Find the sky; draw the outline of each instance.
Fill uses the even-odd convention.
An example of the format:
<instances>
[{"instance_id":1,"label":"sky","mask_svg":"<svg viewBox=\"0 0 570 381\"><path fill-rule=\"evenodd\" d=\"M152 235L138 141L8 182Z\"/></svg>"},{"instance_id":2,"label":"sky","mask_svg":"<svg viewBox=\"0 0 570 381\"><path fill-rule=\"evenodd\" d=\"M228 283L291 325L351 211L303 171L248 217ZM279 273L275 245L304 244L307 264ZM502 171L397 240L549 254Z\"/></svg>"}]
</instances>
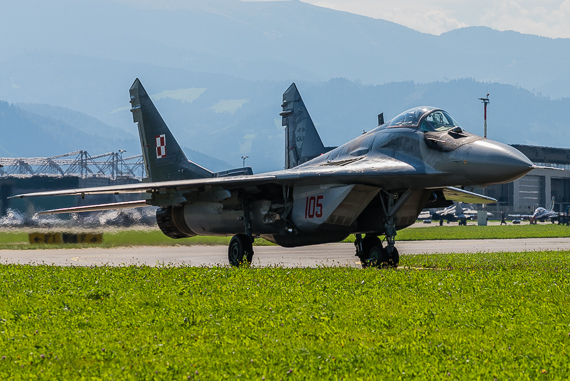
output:
<instances>
[{"instance_id":1,"label":"sky","mask_svg":"<svg viewBox=\"0 0 570 381\"><path fill-rule=\"evenodd\" d=\"M553 38L570 38L570 0L397 0L296 0L314 5L366 16L378 19L388 20L421 32L438 35L451 30L469 26L485 26L502 31L511 30L523 33ZM155 8L184 8L196 0L107 0L149 6ZM268 1L293 1L291 0L240 0L249 2Z\"/></svg>"},{"instance_id":2,"label":"sky","mask_svg":"<svg viewBox=\"0 0 570 381\"><path fill-rule=\"evenodd\" d=\"M486 26L500 31L511 30L523 33L543 36L553 38L570 38L570 0L427 0L313 0L301 0L304 2L319 6L391 21L422 32L437 35L458 28L470 26Z\"/></svg>"},{"instance_id":3,"label":"sky","mask_svg":"<svg viewBox=\"0 0 570 381\"><path fill-rule=\"evenodd\" d=\"M403 0L399 1L389 0L303 0L303 2L315 5L386 20L394 22L422 32L438 35L451 30L468 26L486 26L498 30L512 30L527 34L531 34L555 38L570 38L570 0L479 0L475 1L455 0Z\"/></svg>"}]
</instances>

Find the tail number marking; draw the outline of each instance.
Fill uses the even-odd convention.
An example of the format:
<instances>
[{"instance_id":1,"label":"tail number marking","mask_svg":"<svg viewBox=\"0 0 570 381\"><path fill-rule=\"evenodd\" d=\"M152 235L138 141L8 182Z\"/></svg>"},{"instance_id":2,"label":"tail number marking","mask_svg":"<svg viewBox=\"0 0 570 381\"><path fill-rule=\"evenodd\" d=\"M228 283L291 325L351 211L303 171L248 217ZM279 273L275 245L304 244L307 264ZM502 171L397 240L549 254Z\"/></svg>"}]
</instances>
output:
<instances>
[{"instance_id":1,"label":"tail number marking","mask_svg":"<svg viewBox=\"0 0 570 381\"><path fill-rule=\"evenodd\" d=\"M156 143L156 152L157 158L165 158L166 156L166 147L165 134L163 134L155 137Z\"/></svg>"},{"instance_id":2,"label":"tail number marking","mask_svg":"<svg viewBox=\"0 0 570 381\"><path fill-rule=\"evenodd\" d=\"M319 218L323 216L323 208L322 201L324 197L322 194L318 196L311 196L306 198L305 213L305 219Z\"/></svg>"}]
</instances>

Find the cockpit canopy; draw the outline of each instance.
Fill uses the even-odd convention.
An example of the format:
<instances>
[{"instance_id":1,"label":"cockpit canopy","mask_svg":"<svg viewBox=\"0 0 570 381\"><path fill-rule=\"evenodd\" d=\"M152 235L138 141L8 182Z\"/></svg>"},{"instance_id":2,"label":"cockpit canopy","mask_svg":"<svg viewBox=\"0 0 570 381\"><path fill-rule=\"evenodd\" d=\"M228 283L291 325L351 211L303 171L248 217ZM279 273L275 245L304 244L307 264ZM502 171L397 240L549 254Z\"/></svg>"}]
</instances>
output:
<instances>
[{"instance_id":1,"label":"cockpit canopy","mask_svg":"<svg viewBox=\"0 0 570 381\"><path fill-rule=\"evenodd\" d=\"M461 127L459 123L452 118L448 113L443 110L432 107L423 106L410 109L398 115L389 122L388 127L416 127L421 126L421 130L425 132L430 131L436 131L441 132L449 130L456 127Z\"/></svg>"}]
</instances>

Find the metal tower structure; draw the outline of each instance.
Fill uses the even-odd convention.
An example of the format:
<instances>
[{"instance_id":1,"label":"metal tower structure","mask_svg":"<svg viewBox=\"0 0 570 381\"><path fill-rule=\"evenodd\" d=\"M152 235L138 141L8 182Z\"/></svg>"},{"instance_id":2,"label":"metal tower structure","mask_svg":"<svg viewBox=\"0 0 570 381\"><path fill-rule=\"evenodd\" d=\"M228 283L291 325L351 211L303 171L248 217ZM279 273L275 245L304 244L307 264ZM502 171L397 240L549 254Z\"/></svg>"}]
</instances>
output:
<instances>
[{"instance_id":1,"label":"metal tower structure","mask_svg":"<svg viewBox=\"0 0 570 381\"><path fill-rule=\"evenodd\" d=\"M490 102L489 98L489 94L487 94L485 98L479 98L479 100L481 100L484 105L484 137L487 138L487 107Z\"/></svg>"},{"instance_id":2,"label":"metal tower structure","mask_svg":"<svg viewBox=\"0 0 570 381\"><path fill-rule=\"evenodd\" d=\"M124 150L117 152L111 152L94 156L89 155L88 151L80 150L75 152L44 158L0 158L0 178L10 176L20 177L41 176L49 176L53 177L72 176L84 178L91 177L109 178L114 180L120 178L131 178L142 179L144 176L144 165L142 155L138 155L125 158L122 157Z\"/></svg>"}]
</instances>

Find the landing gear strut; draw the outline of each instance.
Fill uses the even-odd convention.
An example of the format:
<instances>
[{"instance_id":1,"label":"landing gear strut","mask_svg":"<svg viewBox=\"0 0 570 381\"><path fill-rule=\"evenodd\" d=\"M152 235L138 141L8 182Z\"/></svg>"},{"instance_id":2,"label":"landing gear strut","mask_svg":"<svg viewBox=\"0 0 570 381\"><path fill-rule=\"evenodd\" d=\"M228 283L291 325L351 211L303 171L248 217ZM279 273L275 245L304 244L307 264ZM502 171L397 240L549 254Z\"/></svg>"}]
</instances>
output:
<instances>
[{"instance_id":1,"label":"landing gear strut","mask_svg":"<svg viewBox=\"0 0 570 381\"><path fill-rule=\"evenodd\" d=\"M367 234L363 239L361 234L357 234L355 243L357 255L361 262L363 268L371 267L386 268L390 267L397 268L399 261L399 255L397 249L393 247L392 257L390 258L387 251L383 246L381 240L376 236Z\"/></svg>"},{"instance_id":2,"label":"landing gear strut","mask_svg":"<svg viewBox=\"0 0 570 381\"><path fill-rule=\"evenodd\" d=\"M386 247L383 247L382 243L378 237L367 235L363 238L361 234L357 234L355 243L356 249L356 255L360 258L363 268L371 266L376 267L397 267L399 263L399 252L395 246L396 226L397 213L408 200L413 193L413 191L409 189L401 194L384 191L380 194L380 198L384 212L385 232Z\"/></svg>"},{"instance_id":3,"label":"landing gear strut","mask_svg":"<svg viewBox=\"0 0 570 381\"><path fill-rule=\"evenodd\" d=\"M254 252L253 251L252 243L254 242L252 231L249 201L246 196L242 194L241 196L244 215L243 217L245 234L238 234L232 237L228 249L228 259L231 266L239 266L245 263L250 264L252 261Z\"/></svg>"}]
</instances>

